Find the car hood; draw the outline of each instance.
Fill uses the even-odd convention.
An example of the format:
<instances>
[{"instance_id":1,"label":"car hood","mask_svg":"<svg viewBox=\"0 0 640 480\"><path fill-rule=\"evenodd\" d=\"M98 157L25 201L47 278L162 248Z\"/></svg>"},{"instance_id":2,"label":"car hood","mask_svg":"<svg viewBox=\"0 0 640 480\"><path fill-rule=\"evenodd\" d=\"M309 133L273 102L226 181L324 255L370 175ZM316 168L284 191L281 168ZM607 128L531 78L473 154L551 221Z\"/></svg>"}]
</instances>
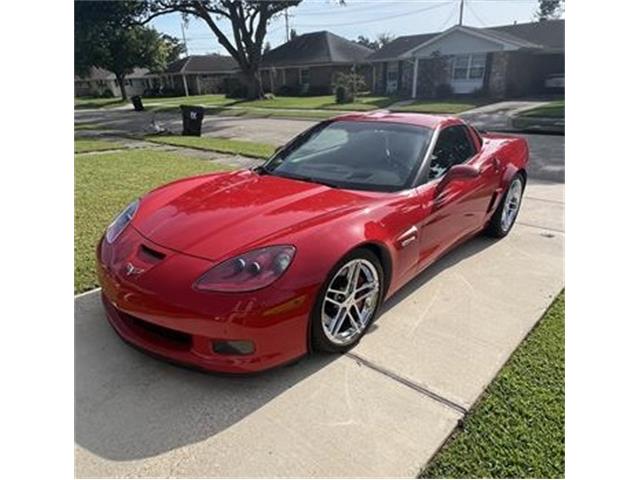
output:
<instances>
[{"instance_id":1,"label":"car hood","mask_svg":"<svg viewBox=\"0 0 640 480\"><path fill-rule=\"evenodd\" d=\"M229 254L266 244L287 243L292 235L358 209L375 198L376 194L336 189L317 184L268 175L259 175L251 171L241 171L193 178L173 183L152 192L143 198L132 224L141 234L160 246L203 258L214 260L222 258Z\"/></svg>"}]
</instances>

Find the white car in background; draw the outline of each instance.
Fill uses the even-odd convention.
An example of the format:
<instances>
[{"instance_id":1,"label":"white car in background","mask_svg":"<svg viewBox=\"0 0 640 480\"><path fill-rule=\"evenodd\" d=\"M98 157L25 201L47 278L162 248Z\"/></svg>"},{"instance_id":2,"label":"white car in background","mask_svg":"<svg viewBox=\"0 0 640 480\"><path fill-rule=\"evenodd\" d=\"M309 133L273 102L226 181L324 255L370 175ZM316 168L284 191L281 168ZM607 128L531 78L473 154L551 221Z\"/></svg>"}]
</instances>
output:
<instances>
[{"instance_id":1,"label":"white car in background","mask_svg":"<svg viewBox=\"0 0 640 480\"><path fill-rule=\"evenodd\" d=\"M546 76L544 83L545 88L550 89L565 89L565 76L563 72L558 74L551 74Z\"/></svg>"}]
</instances>

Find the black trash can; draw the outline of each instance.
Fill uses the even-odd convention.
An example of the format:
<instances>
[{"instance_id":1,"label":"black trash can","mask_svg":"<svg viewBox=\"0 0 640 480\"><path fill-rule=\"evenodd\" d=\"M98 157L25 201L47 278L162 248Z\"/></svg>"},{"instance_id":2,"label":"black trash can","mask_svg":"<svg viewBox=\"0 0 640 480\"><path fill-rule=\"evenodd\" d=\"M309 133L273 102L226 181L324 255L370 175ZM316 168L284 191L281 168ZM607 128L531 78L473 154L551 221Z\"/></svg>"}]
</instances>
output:
<instances>
[{"instance_id":1,"label":"black trash can","mask_svg":"<svg viewBox=\"0 0 640 480\"><path fill-rule=\"evenodd\" d=\"M180 107L182 112L183 128L182 136L201 136L201 130L204 114L204 107L199 106L181 105Z\"/></svg>"},{"instance_id":2,"label":"black trash can","mask_svg":"<svg viewBox=\"0 0 640 480\"><path fill-rule=\"evenodd\" d=\"M136 111L144 111L144 107L143 105L141 96L137 95L131 97L131 101L134 107L135 112Z\"/></svg>"}]
</instances>

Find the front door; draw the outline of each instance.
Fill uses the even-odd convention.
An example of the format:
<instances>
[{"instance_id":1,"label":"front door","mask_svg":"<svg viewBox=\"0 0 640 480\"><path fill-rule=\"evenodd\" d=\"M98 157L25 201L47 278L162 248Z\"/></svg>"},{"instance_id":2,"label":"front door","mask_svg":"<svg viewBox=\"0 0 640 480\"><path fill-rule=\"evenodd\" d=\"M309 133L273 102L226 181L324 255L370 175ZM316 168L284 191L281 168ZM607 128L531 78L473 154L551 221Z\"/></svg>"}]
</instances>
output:
<instances>
[{"instance_id":1,"label":"front door","mask_svg":"<svg viewBox=\"0 0 640 480\"><path fill-rule=\"evenodd\" d=\"M399 61L393 62L387 62L386 79L386 94L391 95L396 93L398 89L399 83Z\"/></svg>"}]
</instances>

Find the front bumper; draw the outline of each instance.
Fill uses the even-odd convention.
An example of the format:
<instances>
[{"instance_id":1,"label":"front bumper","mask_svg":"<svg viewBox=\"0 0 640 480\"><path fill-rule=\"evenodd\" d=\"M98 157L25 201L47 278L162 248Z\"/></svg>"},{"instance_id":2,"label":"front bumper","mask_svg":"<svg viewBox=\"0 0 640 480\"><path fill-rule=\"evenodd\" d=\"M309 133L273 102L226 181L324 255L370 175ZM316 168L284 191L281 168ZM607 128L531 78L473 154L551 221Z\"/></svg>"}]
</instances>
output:
<instances>
[{"instance_id":1,"label":"front bumper","mask_svg":"<svg viewBox=\"0 0 640 480\"><path fill-rule=\"evenodd\" d=\"M250 373L265 370L294 360L307 352L307 327L315 293L311 288L296 290L281 290L274 285L258 291L234 294L196 291L192 286L195 279L213 265L209 261L174 252L152 243L132 228L127 228L113 246L101 241L97 250L97 270L107 317L111 325L124 340L145 351L173 362L209 371L233 373ZM222 354L214 351L214 341L240 340L253 342L254 352L246 355ZM163 255L160 260L141 255L141 247Z\"/></svg>"}]
</instances>

